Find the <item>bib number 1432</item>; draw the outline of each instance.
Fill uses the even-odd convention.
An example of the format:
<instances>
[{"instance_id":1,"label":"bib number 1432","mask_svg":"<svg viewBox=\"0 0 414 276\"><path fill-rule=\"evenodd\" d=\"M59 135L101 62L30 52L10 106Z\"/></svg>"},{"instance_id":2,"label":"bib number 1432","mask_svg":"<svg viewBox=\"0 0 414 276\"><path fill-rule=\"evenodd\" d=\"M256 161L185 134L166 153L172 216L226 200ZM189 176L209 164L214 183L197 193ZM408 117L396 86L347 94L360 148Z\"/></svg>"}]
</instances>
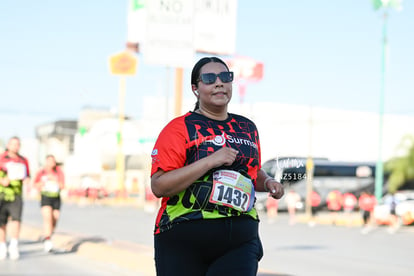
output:
<instances>
[{"instance_id":1,"label":"bib number 1432","mask_svg":"<svg viewBox=\"0 0 414 276\"><path fill-rule=\"evenodd\" d=\"M237 188L233 186L223 184L217 181L214 185L212 196L210 201L217 204L222 205L228 206L240 211L244 212L248 211L250 199L250 195L242 190Z\"/></svg>"}]
</instances>

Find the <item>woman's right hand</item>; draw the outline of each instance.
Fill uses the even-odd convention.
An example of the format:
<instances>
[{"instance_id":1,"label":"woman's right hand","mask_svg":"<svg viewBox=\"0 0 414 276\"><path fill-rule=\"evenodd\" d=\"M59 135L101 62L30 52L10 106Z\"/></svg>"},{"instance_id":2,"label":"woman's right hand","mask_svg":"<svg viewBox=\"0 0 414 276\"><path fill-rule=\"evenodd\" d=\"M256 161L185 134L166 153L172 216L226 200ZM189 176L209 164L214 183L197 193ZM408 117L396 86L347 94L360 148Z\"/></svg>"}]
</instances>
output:
<instances>
[{"instance_id":1,"label":"woman's right hand","mask_svg":"<svg viewBox=\"0 0 414 276\"><path fill-rule=\"evenodd\" d=\"M239 151L235 149L228 147L224 147L219 150L208 156L207 158L210 158L212 161L213 168L219 167L224 165L225 166L230 166L235 160Z\"/></svg>"},{"instance_id":2,"label":"woman's right hand","mask_svg":"<svg viewBox=\"0 0 414 276\"><path fill-rule=\"evenodd\" d=\"M153 194L157 197L168 197L173 196L184 190L211 169L225 165L228 166L232 164L236 159L238 151L228 147L224 147L208 156L197 161L187 166L166 172L162 171L161 169L154 173L151 178L151 186Z\"/></svg>"},{"instance_id":3,"label":"woman's right hand","mask_svg":"<svg viewBox=\"0 0 414 276\"><path fill-rule=\"evenodd\" d=\"M8 187L10 185L10 181L8 177L7 176L2 179L0 179L1 180L0 183L2 185L5 187Z\"/></svg>"}]
</instances>

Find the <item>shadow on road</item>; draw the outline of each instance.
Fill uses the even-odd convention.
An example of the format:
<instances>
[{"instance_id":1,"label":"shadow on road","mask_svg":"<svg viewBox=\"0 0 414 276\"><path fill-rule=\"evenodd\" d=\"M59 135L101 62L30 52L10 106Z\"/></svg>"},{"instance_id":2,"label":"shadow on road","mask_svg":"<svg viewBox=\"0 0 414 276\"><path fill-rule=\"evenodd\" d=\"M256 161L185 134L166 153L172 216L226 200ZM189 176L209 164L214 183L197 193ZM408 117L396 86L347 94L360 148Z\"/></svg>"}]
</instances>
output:
<instances>
[{"instance_id":1,"label":"shadow on road","mask_svg":"<svg viewBox=\"0 0 414 276\"><path fill-rule=\"evenodd\" d=\"M103 238L98 236L91 236L89 237L82 237L74 238L60 245L56 248L52 249L53 250L47 254L55 254L53 255L76 253L81 245L85 243L93 243L97 244L100 243L104 243L108 242ZM38 239L32 240L25 239L19 241L21 247L21 251L22 255L37 255L41 252L43 256L45 252L37 247L33 247L33 246L42 244L42 239L40 236Z\"/></svg>"},{"instance_id":2,"label":"shadow on road","mask_svg":"<svg viewBox=\"0 0 414 276\"><path fill-rule=\"evenodd\" d=\"M328 248L324 246L314 245L292 245L288 246L282 246L276 247L278 251L279 250L317 250L326 249Z\"/></svg>"},{"instance_id":3,"label":"shadow on road","mask_svg":"<svg viewBox=\"0 0 414 276\"><path fill-rule=\"evenodd\" d=\"M80 246L85 243L103 243L107 241L103 238L98 236L90 236L92 237L88 237L76 238L67 242L67 243L62 245L62 250L57 251L56 249L54 252L56 254L62 254L73 253L77 252Z\"/></svg>"},{"instance_id":4,"label":"shadow on road","mask_svg":"<svg viewBox=\"0 0 414 276\"><path fill-rule=\"evenodd\" d=\"M266 273L260 272L262 273L258 273L257 276L295 276L291 274L287 274L271 273Z\"/></svg>"},{"instance_id":5,"label":"shadow on road","mask_svg":"<svg viewBox=\"0 0 414 276\"><path fill-rule=\"evenodd\" d=\"M19 244L22 245L31 245L41 243L41 241L39 240L19 240Z\"/></svg>"}]
</instances>

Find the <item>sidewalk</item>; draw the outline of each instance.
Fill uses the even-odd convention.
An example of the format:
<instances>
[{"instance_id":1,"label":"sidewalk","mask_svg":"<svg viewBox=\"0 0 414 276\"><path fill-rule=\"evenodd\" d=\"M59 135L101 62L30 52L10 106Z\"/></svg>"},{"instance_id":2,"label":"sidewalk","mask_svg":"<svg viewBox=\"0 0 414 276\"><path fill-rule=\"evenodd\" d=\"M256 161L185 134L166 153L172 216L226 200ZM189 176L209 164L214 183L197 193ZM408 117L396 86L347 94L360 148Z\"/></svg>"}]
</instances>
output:
<instances>
[{"instance_id":1,"label":"sidewalk","mask_svg":"<svg viewBox=\"0 0 414 276\"><path fill-rule=\"evenodd\" d=\"M97 261L109 263L125 268L134 272L138 275L145 276L151 276L155 275L155 266L153 256L153 248L146 246L132 243L117 241L109 242L100 238L75 236L63 233L55 233L52 239L57 252L61 252L74 253ZM40 241L42 232L40 228L31 226L23 223L21 230L20 239L25 240Z\"/></svg>"}]
</instances>

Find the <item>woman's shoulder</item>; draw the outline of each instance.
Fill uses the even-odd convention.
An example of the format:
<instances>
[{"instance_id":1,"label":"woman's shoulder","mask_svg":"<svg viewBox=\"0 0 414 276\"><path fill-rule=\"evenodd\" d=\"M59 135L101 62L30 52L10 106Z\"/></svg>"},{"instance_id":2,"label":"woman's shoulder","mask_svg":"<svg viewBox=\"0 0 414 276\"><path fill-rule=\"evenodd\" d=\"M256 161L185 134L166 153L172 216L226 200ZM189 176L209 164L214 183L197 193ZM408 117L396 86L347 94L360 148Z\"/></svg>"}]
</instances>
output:
<instances>
[{"instance_id":1,"label":"woman's shoulder","mask_svg":"<svg viewBox=\"0 0 414 276\"><path fill-rule=\"evenodd\" d=\"M244 121L248 122L252 124L255 124L251 119L245 116L240 114L230 113L228 114L237 121Z\"/></svg>"},{"instance_id":2,"label":"woman's shoulder","mask_svg":"<svg viewBox=\"0 0 414 276\"><path fill-rule=\"evenodd\" d=\"M36 175L40 175L40 176L45 174L46 172L44 168L41 168L36 171Z\"/></svg>"},{"instance_id":3,"label":"woman's shoulder","mask_svg":"<svg viewBox=\"0 0 414 276\"><path fill-rule=\"evenodd\" d=\"M172 119L162 128L161 133L178 133L183 132L183 131L185 128L185 118L192 114L189 112L185 114L174 118Z\"/></svg>"},{"instance_id":4,"label":"woman's shoulder","mask_svg":"<svg viewBox=\"0 0 414 276\"><path fill-rule=\"evenodd\" d=\"M185 117L186 118L192 114L191 112L187 112L186 114L182 115L181 115L170 120L165 127L169 127L173 126L173 127L183 123L185 121Z\"/></svg>"}]
</instances>

